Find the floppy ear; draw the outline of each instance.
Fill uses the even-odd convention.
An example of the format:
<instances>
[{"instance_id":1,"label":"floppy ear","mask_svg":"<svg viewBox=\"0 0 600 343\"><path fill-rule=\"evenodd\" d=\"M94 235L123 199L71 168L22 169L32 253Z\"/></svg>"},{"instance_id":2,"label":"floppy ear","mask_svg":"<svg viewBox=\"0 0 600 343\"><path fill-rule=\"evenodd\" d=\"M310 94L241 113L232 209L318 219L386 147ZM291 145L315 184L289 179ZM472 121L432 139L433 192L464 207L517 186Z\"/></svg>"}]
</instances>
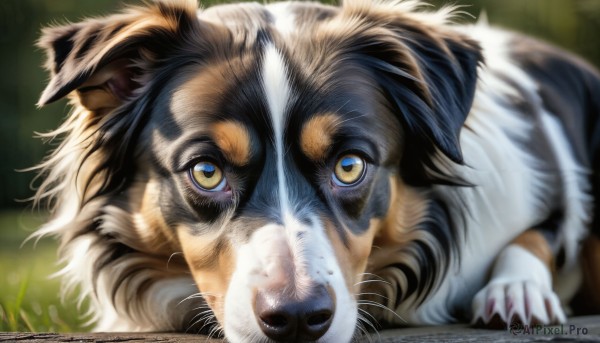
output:
<instances>
[{"instance_id":1,"label":"floppy ear","mask_svg":"<svg viewBox=\"0 0 600 343\"><path fill-rule=\"evenodd\" d=\"M44 29L38 45L46 51L48 57L46 67L51 73L51 78L38 103L41 106L55 101L76 90L81 105L92 111L110 110L121 104L139 85L136 78L142 65L155 63L174 49L177 36L189 31L198 29L199 24L196 16L197 4L195 0L182 0L178 1L158 1L143 7L132 7L120 14L98 19L91 19L80 23L64 26Z\"/></svg>"},{"instance_id":2,"label":"floppy ear","mask_svg":"<svg viewBox=\"0 0 600 343\"><path fill-rule=\"evenodd\" d=\"M351 52L353 59L372 70L375 79L391 108L399 118L404 130L404 142L403 163L410 164L410 168L402 168L404 172L413 173L405 177L416 179L423 176L431 181L431 174L441 174L432 160L438 151L456 163L462 163L463 159L459 142L459 135L471 107L477 83L477 68L482 59L480 48L477 43L445 23L452 12L448 9L437 12L421 12L416 2L347 0L335 26L336 32L344 32L345 41L337 43L347 52Z\"/></svg>"},{"instance_id":3,"label":"floppy ear","mask_svg":"<svg viewBox=\"0 0 600 343\"><path fill-rule=\"evenodd\" d=\"M436 148L453 161L462 164L463 159L459 141L459 134L471 109L477 81L477 67L482 58L477 43L459 35L443 37L436 37L434 33L403 30L395 33L399 43L395 48L397 54L390 54L387 58L389 64L406 71L410 70L409 75L403 76L392 70L379 69L382 86L397 109L405 128L406 144L422 144L428 154L433 154ZM402 49L405 53L398 53L398 49Z\"/></svg>"},{"instance_id":4,"label":"floppy ear","mask_svg":"<svg viewBox=\"0 0 600 343\"><path fill-rule=\"evenodd\" d=\"M438 150L455 163L462 164L463 158L459 138L461 130L470 111L477 85L477 68L482 59L480 48L477 43L459 34L432 32L422 28L400 27L394 29L395 43L391 41L389 46L381 45L386 50L393 53L382 55L387 64L380 64L378 74L381 79L381 86L385 91L399 116L404 128L404 148L401 163L401 173L406 183L418 186L428 185L432 183L460 185L467 185L466 181L445 173L440 167L439 163L445 163L437 158ZM402 75L398 70L406 71L407 75Z\"/></svg>"},{"instance_id":5,"label":"floppy ear","mask_svg":"<svg viewBox=\"0 0 600 343\"><path fill-rule=\"evenodd\" d=\"M380 58L386 62L377 65L378 75L382 79L381 85L396 108L404 125L408 144L422 144L428 154L434 153L434 146L454 162L463 163L462 153L459 142L459 135L472 105L477 82L477 67L482 58L478 44L459 34L433 32L423 27L411 27L403 23L393 28L393 39L381 44Z\"/></svg>"}]
</instances>

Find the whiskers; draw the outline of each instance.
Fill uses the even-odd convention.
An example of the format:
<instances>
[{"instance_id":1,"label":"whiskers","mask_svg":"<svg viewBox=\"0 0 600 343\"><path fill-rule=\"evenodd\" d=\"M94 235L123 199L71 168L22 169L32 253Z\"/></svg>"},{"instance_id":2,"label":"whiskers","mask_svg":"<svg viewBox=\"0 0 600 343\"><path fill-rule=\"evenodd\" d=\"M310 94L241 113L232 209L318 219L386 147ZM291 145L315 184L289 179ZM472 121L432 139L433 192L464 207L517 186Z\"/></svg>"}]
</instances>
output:
<instances>
[{"instance_id":1,"label":"whiskers","mask_svg":"<svg viewBox=\"0 0 600 343\"><path fill-rule=\"evenodd\" d=\"M183 252L173 252L169 257L167 261L166 268L169 269L169 265L170 265L172 259L177 256L181 256L182 259L183 257Z\"/></svg>"},{"instance_id":2,"label":"whiskers","mask_svg":"<svg viewBox=\"0 0 600 343\"><path fill-rule=\"evenodd\" d=\"M187 301L201 301L201 304L191 309L190 312L198 311L188 322L188 324L185 333L195 332L197 334L202 334L206 335L206 341L207 341L214 337L222 337L224 334L223 328L219 322L212 309L205 301L205 297L210 296L216 297L216 294L205 292L197 292L185 298L178 303L177 306L181 305ZM217 302L214 306L220 306L223 302Z\"/></svg>"},{"instance_id":3,"label":"whiskers","mask_svg":"<svg viewBox=\"0 0 600 343\"><path fill-rule=\"evenodd\" d=\"M356 293L358 314L358 320L356 325L357 331L360 335L355 337L355 341L361 341L366 337L371 343L372 339L372 332L376 333L378 338L377 341L381 340L379 332L382 327L375 315L371 312L364 308L368 306L377 308L383 312L389 312L402 323L406 323L406 321L392 309L385 305L384 302L390 302L389 298L374 291ZM367 278L354 284L354 286L361 286L379 283L391 286L391 283L375 274L369 273L360 273L360 279ZM376 299L378 298L385 301L380 302L366 299L364 298Z\"/></svg>"}]
</instances>

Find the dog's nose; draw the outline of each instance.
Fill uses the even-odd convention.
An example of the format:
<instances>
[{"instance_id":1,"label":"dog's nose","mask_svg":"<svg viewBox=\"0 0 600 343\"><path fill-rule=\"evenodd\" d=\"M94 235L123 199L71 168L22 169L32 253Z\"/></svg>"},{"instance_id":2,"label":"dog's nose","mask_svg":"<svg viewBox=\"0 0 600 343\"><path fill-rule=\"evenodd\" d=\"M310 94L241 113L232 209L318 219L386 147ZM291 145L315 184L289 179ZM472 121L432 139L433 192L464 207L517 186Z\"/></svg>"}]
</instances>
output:
<instances>
[{"instance_id":1,"label":"dog's nose","mask_svg":"<svg viewBox=\"0 0 600 343\"><path fill-rule=\"evenodd\" d=\"M258 291L256 296L255 311L258 323L262 331L270 338L277 341L316 340L323 336L329 328L332 321L335 309L335 305L329 293L325 287L320 286L315 288L306 296L302 300L298 300L292 297L284 295L276 290L264 290Z\"/></svg>"}]
</instances>

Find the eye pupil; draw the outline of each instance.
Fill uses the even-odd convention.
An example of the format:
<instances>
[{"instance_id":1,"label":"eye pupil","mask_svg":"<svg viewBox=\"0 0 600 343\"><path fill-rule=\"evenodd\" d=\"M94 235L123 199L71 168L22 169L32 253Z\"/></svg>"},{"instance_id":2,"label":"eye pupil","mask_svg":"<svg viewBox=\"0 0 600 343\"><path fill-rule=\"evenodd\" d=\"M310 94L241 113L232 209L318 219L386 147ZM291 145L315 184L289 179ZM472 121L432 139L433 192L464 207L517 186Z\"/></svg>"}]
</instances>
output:
<instances>
[{"instance_id":1,"label":"eye pupil","mask_svg":"<svg viewBox=\"0 0 600 343\"><path fill-rule=\"evenodd\" d=\"M352 159L348 158L344 158L341 164L342 164L342 169L346 172L351 172L356 162Z\"/></svg>"},{"instance_id":2,"label":"eye pupil","mask_svg":"<svg viewBox=\"0 0 600 343\"><path fill-rule=\"evenodd\" d=\"M211 178L213 177L215 173L215 169L214 166L206 166L203 171L204 176L207 178Z\"/></svg>"}]
</instances>

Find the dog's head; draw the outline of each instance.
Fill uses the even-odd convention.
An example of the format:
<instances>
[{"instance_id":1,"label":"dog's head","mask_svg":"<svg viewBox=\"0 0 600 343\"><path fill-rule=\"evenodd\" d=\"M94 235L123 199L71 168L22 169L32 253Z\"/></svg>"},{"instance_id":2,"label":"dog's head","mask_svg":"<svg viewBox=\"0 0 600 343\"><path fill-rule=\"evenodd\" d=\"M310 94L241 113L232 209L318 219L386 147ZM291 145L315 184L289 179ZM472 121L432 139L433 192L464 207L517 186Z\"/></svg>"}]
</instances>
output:
<instances>
[{"instance_id":1,"label":"dog's head","mask_svg":"<svg viewBox=\"0 0 600 343\"><path fill-rule=\"evenodd\" d=\"M352 337L357 322L360 291L375 246L382 251L410 240L410 226L424 217L427 203L416 189L438 181L442 174L436 160L461 162L458 134L471 105L480 55L476 44L445 26L445 13L416 13L414 2L368 3L353 0L339 9L311 4L231 5L197 13L194 1L158 2L113 16L45 30L40 44L48 53L51 79L39 102L43 105L69 95L76 109L60 131L67 134L64 142L44 166L48 176L39 193L56 195L58 217L50 230L61 233L66 247L82 237L93 237L89 246L101 246L92 277L110 287L115 308L148 295L159 278L174 278L186 273L166 265L170 255L181 252L201 294L232 341L289 340L347 341ZM134 296L124 301L116 289L125 285Z\"/></svg>"}]
</instances>

